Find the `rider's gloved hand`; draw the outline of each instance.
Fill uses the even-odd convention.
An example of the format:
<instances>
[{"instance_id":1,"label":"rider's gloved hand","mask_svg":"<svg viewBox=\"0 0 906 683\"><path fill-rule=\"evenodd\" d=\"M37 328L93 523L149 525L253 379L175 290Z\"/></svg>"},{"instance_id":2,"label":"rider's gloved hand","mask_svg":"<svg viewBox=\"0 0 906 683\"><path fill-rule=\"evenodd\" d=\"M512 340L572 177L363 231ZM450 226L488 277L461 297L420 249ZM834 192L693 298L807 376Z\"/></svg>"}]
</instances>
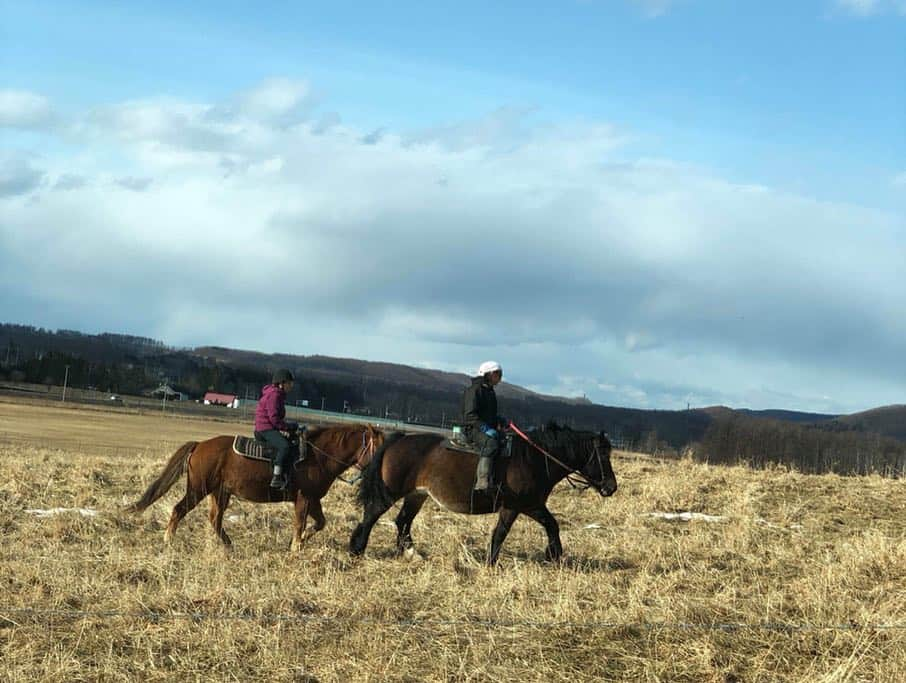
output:
<instances>
[{"instance_id":1,"label":"rider's gloved hand","mask_svg":"<svg viewBox=\"0 0 906 683\"><path fill-rule=\"evenodd\" d=\"M491 438L497 438L498 434L497 430L486 424L481 424L481 431L487 436Z\"/></svg>"}]
</instances>

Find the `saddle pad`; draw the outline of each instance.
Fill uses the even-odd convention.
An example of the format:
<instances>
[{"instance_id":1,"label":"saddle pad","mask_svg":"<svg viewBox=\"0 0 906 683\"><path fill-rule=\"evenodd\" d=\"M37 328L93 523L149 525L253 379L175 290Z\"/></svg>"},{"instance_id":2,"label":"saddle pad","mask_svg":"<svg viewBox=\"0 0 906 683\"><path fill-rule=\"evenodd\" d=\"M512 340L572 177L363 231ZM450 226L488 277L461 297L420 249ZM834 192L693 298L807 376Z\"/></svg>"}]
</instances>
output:
<instances>
[{"instance_id":1,"label":"saddle pad","mask_svg":"<svg viewBox=\"0 0 906 683\"><path fill-rule=\"evenodd\" d=\"M443 445L446 449L463 452L475 455L480 455L480 451L470 443L457 439L454 437L446 440Z\"/></svg>"},{"instance_id":2,"label":"saddle pad","mask_svg":"<svg viewBox=\"0 0 906 683\"><path fill-rule=\"evenodd\" d=\"M234 438L233 447L234 452L247 458L271 462L276 450L275 448L251 438L242 435L238 435Z\"/></svg>"}]
</instances>

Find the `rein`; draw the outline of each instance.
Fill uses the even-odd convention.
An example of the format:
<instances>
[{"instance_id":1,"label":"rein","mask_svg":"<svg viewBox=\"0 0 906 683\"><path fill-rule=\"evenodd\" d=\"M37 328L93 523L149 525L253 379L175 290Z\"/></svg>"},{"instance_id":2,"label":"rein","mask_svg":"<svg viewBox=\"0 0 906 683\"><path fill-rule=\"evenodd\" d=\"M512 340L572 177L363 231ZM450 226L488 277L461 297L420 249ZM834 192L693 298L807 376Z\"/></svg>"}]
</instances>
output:
<instances>
[{"instance_id":1,"label":"rein","mask_svg":"<svg viewBox=\"0 0 906 683\"><path fill-rule=\"evenodd\" d=\"M375 449L374 436L373 431L367 427L362 429L362 445L353 465L360 471L359 474L351 479L344 478L341 474L336 476L343 482L351 485L356 483L361 477L361 471L363 468L360 462L367 456L373 455ZM304 439L305 442L312 450L337 463L349 467L347 462L333 455L318 447L310 440Z\"/></svg>"},{"instance_id":2,"label":"rein","mask_svg":"<svg viewBox=\"0 0 906 683\"><path fill-rule=\"evenodd\" d=\"M544 456L567 470L566 480L572 488L583 491L591 487L603 487L603 482L593 482L584 474L579 470L568 465L537 444L510 420L508 427L512 430L531 446L544 455ZM593 456L597 457L600 465L600 454L596 443L593 451L589 456L585 463L588 464Z\"/></svg>"}]
</instances>

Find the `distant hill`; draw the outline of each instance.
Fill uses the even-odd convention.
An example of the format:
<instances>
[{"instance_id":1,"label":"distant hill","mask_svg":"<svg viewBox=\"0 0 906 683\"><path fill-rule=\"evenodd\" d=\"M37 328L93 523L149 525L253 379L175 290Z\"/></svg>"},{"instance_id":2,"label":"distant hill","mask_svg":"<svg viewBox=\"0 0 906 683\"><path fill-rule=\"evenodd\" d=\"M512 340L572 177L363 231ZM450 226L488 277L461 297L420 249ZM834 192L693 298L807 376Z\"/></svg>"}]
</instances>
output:
<instances>
[{"instance_id":1,"label":"distant hill","mask_svg":"<svg viewBox=\"0 0 906 683\"><path fill-rule=\"evenodd\" d=\"M369 379L406 385L428 387L445 391L461 392L471 381L470 375L433 369L418 368L401 364L324 356L320 355L304 356L285 354L264 354L259 352L233 349L215 346L193 348L193 354L233 364L268 367L286 366L303 373L328 376L334 379L344 378L356 382ZM503 399L554 401L574 405L592 405L591 401L584 397L572 398L540 394L503 380L497 388L497 395Z\"/></svg>"},{"instance_id":2,"label":"distant hill","mask_svg":"<svg viewBox=\"0 0 906 683\"><path fill-rule=\"evenodd\" d=\"M787 422L808 423L818 423L833 420L839 415L793 411L778 409L757 410L747 409L734 409L723 406L714 406L701 409L703 411L713 416L725 414L729 411L746 415L758 418L778 420Z\"/></svg>"},{"instance_id":3,"label":"distant hill","mask_svg":"<svg viewBox=\"0 0 906 683\"><path fill-rule=\"evenodd\" d=\"M139 394L164 382L196 399L209 389L256 399L260 389L277 367L288 367L296 373L297 381L289 401L314 407L448 426L460 416L462 391L471 379L465 374L392 363L315 355L271 354L213 346L179 349L153 339L110 333L93 335L70 330L54 331L22 325L0 324L0 379L62 385L65 374L71 387L91 387L123 394ZM627 448L661 450L665 447L679 448L702 439L712 424L735 417L798 424L804 428L838 432L875 433L906 441L906 406L889 406L847 416L780 410L736 410L723 406L678 411L633 409L595 404L586 399L544 395L505 381L498 388L502 412L523 425L540 425L552 419L582 429L605 429L617 443Z\"/></svg>"},{"instance_id":4,"label":"distant hill","mask_svg":"<svg viewBox=\"0 0 906 683\"><path fill-rule=\"evenodd\" d=\"M858 413L836 417L833 421L835 425L840 425L846 428L859 431L877 433L901 440L906 440L906 405L900 404L881 407Z\"/></svg>"}]
</instances>

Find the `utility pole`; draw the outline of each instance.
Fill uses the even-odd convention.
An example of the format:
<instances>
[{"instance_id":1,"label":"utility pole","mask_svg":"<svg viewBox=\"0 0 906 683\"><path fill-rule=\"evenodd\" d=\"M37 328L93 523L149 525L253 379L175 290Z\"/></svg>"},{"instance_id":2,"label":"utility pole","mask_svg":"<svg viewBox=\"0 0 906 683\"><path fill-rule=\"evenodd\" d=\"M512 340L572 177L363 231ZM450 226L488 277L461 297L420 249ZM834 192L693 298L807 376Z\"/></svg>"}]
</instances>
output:
<instances>
[{"instance_id":1,"label":"utility pole","mask_svg":"<svg viewBox=\"0 0 906 683\"><path fill-rule=\"evenodd\" d=\"M60 402L65 402L66 390L68 381L68 377L70 365L66 365L65 368L64 383L62 393L62 401Z\"/></svg>"},{"instance_id":2,"label":"utility pole","mask_svg":"<svg viewBox=\"0 0 906 683\"><path fill-rule=\"evenodd\" d=\"M325 397L322 396L321 405L321 410L324 411L325 409Z\"/></svg>"}]
</instances>

